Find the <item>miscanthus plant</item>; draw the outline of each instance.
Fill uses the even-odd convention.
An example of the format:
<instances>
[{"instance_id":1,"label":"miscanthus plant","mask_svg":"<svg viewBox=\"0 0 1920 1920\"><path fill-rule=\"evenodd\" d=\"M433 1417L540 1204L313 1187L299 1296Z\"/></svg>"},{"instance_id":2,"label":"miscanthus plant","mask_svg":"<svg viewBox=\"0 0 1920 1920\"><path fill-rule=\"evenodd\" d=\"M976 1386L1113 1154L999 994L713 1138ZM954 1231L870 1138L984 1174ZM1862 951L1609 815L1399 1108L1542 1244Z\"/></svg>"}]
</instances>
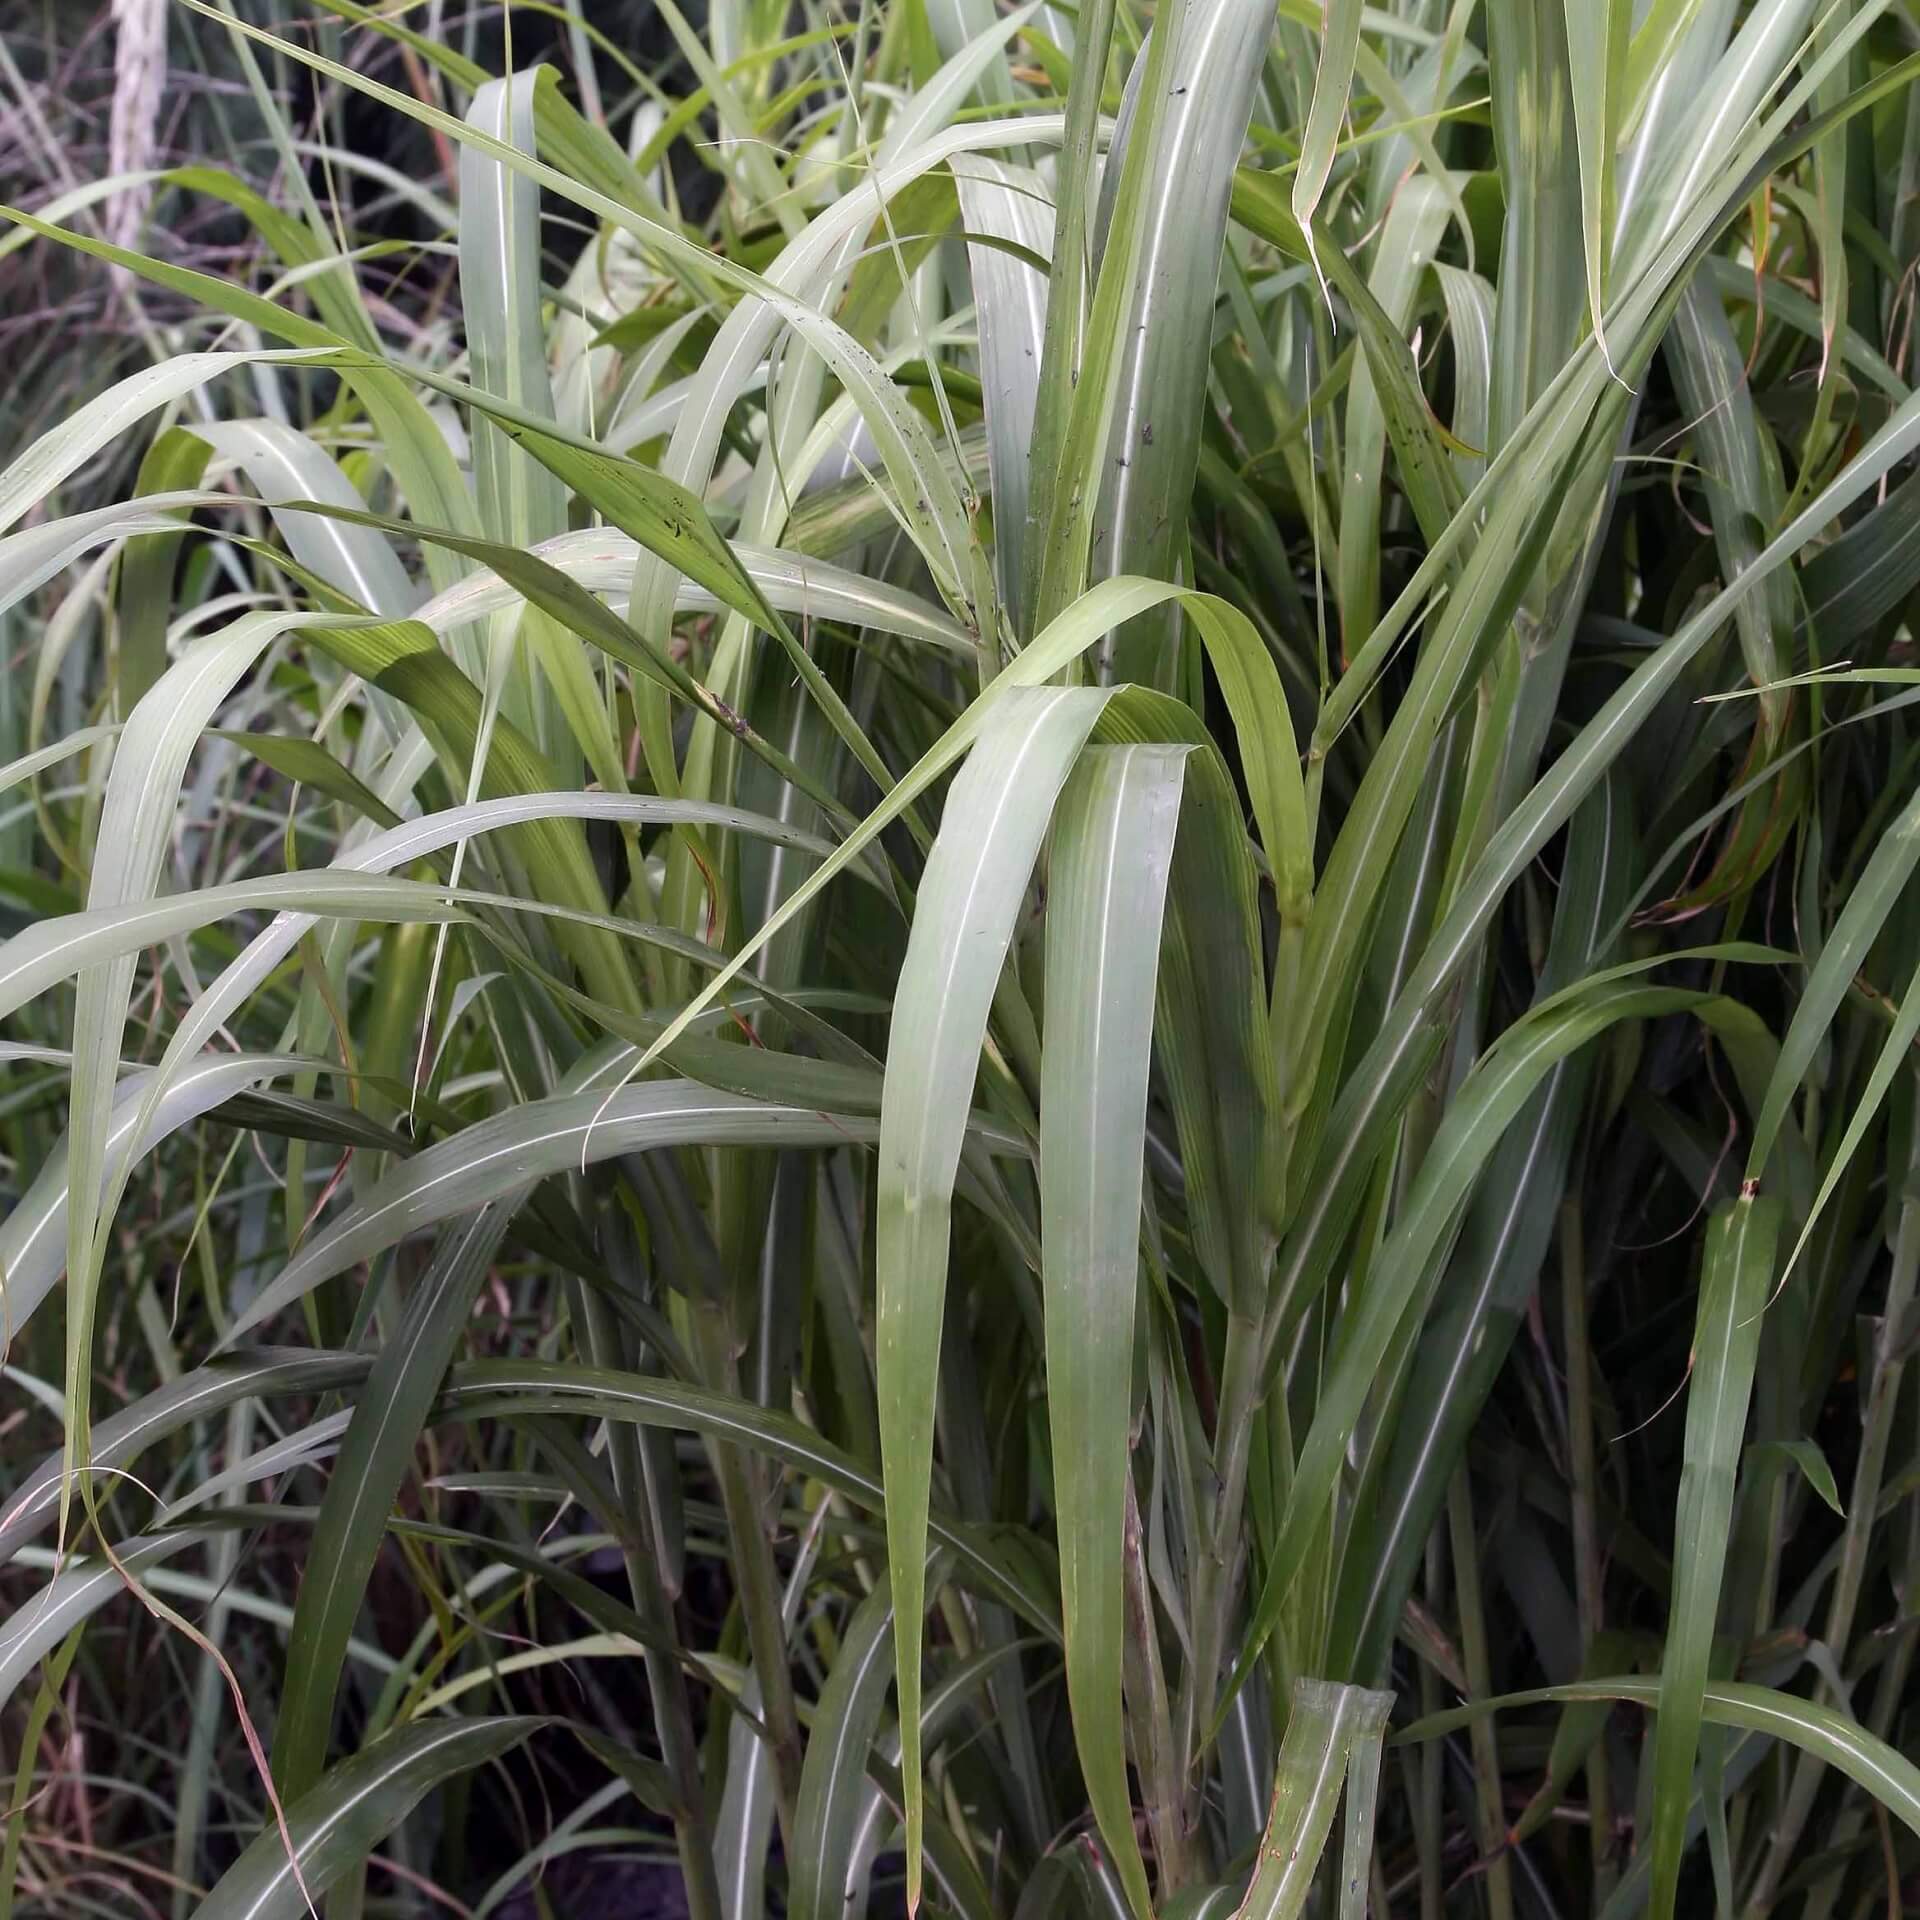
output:
<instances>
[{"instance_id":1,"label":"miscanthus plant","mask_svg":"<svg viewBox=\"0 0 1920 1920\"><path fill-rule=\"evenodd\" d=\"M47 392L16 392L0 494L4 1127L0 1915L586 1912L828 1920L915 1910L987 1917L1898 1915L1920 1874L1920 1401L1905 1373L1920 1326L1920 735L1914 731L1920 18L1904 0L1224 0L660 6L644 61L607 8L173 4L162 56L219 79L204 153L101 178L29 177L0 246L15 318L49 274L121 302L124 358L47 428ZM44 126L58 72L8 56L9 127Z\"/></svg>"}]
</instances>

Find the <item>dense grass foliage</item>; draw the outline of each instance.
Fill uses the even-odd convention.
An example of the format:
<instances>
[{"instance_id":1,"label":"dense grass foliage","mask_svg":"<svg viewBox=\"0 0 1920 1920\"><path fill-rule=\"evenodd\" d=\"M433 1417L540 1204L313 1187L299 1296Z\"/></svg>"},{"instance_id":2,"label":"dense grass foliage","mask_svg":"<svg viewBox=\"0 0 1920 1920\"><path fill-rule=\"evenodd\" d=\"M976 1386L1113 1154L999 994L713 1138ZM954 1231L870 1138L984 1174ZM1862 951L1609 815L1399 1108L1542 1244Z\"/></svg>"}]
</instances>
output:
<instances>
[{"instance_id":1,"label":"dense grass foliage","mask_svg":"<svg viewBox=\"0 0 1920 1920\"><path fill-rule=\"evenodd\" d=\"M854 0L635 5L118 0L105 12L12 0L4 9L0 677L1 1916L420 1914L1044 1920L1896 1916L1920 1898L1920 1391L1920 897L1920 469L1914 320L1920 220L1920 11L1907 0Z\"/></svg>"}]
</instances>

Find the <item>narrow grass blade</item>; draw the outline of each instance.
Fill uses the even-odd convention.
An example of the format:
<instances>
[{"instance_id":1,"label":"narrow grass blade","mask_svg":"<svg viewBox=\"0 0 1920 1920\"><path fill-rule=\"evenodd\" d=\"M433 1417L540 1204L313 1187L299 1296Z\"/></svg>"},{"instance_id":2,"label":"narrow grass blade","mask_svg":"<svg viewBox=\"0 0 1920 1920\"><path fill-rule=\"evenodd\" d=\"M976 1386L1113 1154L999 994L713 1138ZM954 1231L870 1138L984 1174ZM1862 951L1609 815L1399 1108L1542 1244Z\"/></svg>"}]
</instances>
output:
<instances>
[{"instance_id":1,"label":"narrow grass blade","mask_svg":"<svg viewBox=\"0 0 1920 1920\"><path fill-rule=\"evenodd\" d=\"M459 1718L397 1728L332 1770L321 1783L286 1810L292 1853L273 1827L253 1841L197 1909L201 1920L298 1920L310 1910L310 1900L363 1861L431 1789L508 1754L547 1722L535 1717Z\"/></svg>"},{"instance_id":2,"label":"narrow grass blade","mask_svg":"<svg viewBox=\"0 0 1920 1920\"><path fill-rule=\"evenodd\" d=\"M1742 357L1722 304L1698 282L1687 290L1678 307L1665 350L1689 413L1696 421L1702 473L1723 578L1731 581L1758 556L1766 529L1777 523L1786 501L1774 443L1758 418ZM1790 580L1776 573L1757 596L1742 602L1734 615L1750 677L1762 687L1792 671L1783 650L1795 624ZM1778 731L1782 701L1761 696L1771 733Z\"/></svg>"},{"instance_id":3,"label":"narrow grass blade","mask_svg":"<svg viewBox=\"0 0 1920 1920\"><path fill-rule=\"evenodd\" d=\"M1834 1019L1875 942L1879 939L1920 862L1920 796L1914 797L1884 833L1850 891L1800 995L1752 1132L1746 1176L1750 1183L1760 1180L1791 1108Z\"/></svg>"},{"instance_id":4,"label":"narrow grass blade","mask_svg":"<svg viewBox=\"0 0 1920 1920\"><path fill-rule=\"evenodd\" d=\"M700 1144L827 1145L873 1137L873 1124L805 1109L777 1107L681 1081L663 1081L627 1088L611 1096L589 1092L530 1102L495 1116L421 1152L389 1173L363 1200L303 1247L239 1317L228 1339L236 1339L290 1304L313 1286L428 1226L484 1204L509 1189L517 1201L536 1180L581 1164L659 1146Z\"/></svg>"},{"instance_id":5,"label":"narrow grass blade","mask_svg":"<svg viewBox=\"0 0 1920 1920\"><path fill-rule=\"evenodd\" d=\"M539 189L531 179L510 171L476 146L461 148L459 249L463 311L474 385L521 412L552 421L554 409L540 310ZM521 547L565 531L565 502L555 478L514 446L492 421L482 421L474 433L474 464L483 524L495 538ZM469 104L468 121L494 140L529 155L534 151L534 89L538 71L531 68L482 86Z\"/></svg>"},{"instance_id":6,"label":"narrow grass blade","mask_svg":"<svg viewBox=\"0 0 1920 1920\"><path fill-rule=\"evenodd\" d=\"M439 1405L444 1417L478 1420L543 1413L617 1420L698 1433L714 1441L751 1448L826 1486L870 1514L885 1512L890 1498L879 1473L798 1420L735 1396L648 1375L604 1371L572 1363L475 1362L457 1365ZM931 1540L953 1552L956 1571L984 1595L1008 1606L1053 1643L1061 1637L1052 1597L1034 1577L1030 1543L1015 1533L971 1527L935 1509L927 1522Z\"/></svg>"},{"instance_id":7,"label":"narrow grass blade","mask_svg":"<svg viewBox=\"0 0 1920 1920\"><path fill-rule=\"evenodd\" d=\"M1703 1717L1713 1725L1756 1732L1785 1742L1831 1766L1859 1784L1916 1835L1920 1835L1920 1768L1894 1747L1867 1732L1847 1716L1809 1700L1772 1689L1736 1682L1708 1681L1703 1694ZM1393 1736L1396 1745L1433 1739L1454 1731L1482 1714L1538 1704L1621 1700L1654 1710L1661 1708L1661 1681L1623 1675L1506 1695L1421 1719Z\"/></svg>"},{"instance_id":8,"label":"narrow grass blade","mask_svg":"<svg viewBox=\"0 0 1920 1920\"><path fill-rule=\"evenodd\" d=\"M1412 1191L1373 1267L1366 1292L1347 1319L1300 1454L1284 1517L1230 1692L1237 1691L1279 1620L1288 1591L1305 1569L1373 1382L1404 1315L1427 1310L1423 1283L1438 1282L1434 1256L1457 1227L1458 1210L1526 1101L1556 1064L1619 1021L1678 1011L1706 998L1677 989L1645 988L1623 981L1553 1003L1524 1018L1505 1033L1464 1082L1435 1134Z\"/></svg>"},{"instance_id":9,"label":"narrow grass blade","mask_svg":"<svg viewBox=\"0 0 1920 1920\"><path fill-rule=\"evenodd\" d=\"M1346 115L1365 11L1361 0L1326 0L1321 46L1310 110L1301 139L1301 155L1291 194L1292 213L1303 229L1310 229L1330 176L1341 127Z\"/></svg>"},{"instance_id":10,"label":"narrow grass blade","mask_svg":"<svg viewBox=\"0 0 1920 1920\"><path fill-rule=\"evenodd\" d=\"M1920 403L1909 402L1808 509L1770 542L1760 557L1628 677L1495 832L1462 884L1364 1055L1346 1075L1339 1111L1329 1123L1329 1139L1282 1258L1279 1298L1285 1303L1298 1276L1333 1257L1331 1241L1350 1178L1384 1114L1410 1098L1431 1011L1472 955L1480 931L1513 881L1603 775L1683 672L1745 596L1847 504L1858 498L1920 439Z\"/></svg>"},{"instance_id":11,"label":"narrow grass blade","mask_svg":"<svg viewBox=\"0 0 1920 1920\"><path fill-rule=\"evenodd\" d=\"M398 1330L382 1347L334 1464L299 1588L274 1739L275 1780L286 1800L297 1800L317 1783L324 1767L338 1683L365 1591L384 1538L384 1521L412 1467L415 1444L513 1211L510 1204L491 1203L451 1229L412 1295Z\"/></svg>"},{"instance_id":12,"label":"narrow grass blade","mask_svg":"<svg viewBox=\"0 0 1920 1920\"><path fill-rule=\"evenodd\" d=\"M1566 43L1569 59L1580 175L1583 249L1590 322L1605 354L1605 309L1614 218L1614 168L1626 100L1632 8L1628 0L1566 0Z\"/></svg>"},{"instance_id":13,"label":"narrow grass blade","mask_svg":"<svg viewBox=\"0 0 1920 1920\"><path fill-rule=\"evenodd\" d=\"M1234 1920L1295 1920L1305 1910L1353 1757L1361 1746L1372 1748L1374 1770L1393 1696L1302 1678L1294 1684L1286 1735L1279 1754L1269 1820L1256 1857L1252 1881Z\"/></svg>"},{"instance_id":14,"label":"narrow grass blade","mask_svg":"<svg viewBox=\"0 0 1920 1920\"><path fill-rule=\"evenodd\" d=\"M351 510L366 504L334 460L310 438L281 422L262 419L203 423L187 429L222 459L240 469L263 499L271 503L308 501ZM397 618L411 613L420 597L390 546L374 531L337 519L288 512L275 515L291 552L304 566L359 605L382 616Z\"/></svg>"},{"instance_id":15,"label":"narrow grass blade","mask_svg":"<svg viewBox=\"0 0 1920 1920\"><path fill-rule=\"evenodd\" d=\"M1372 1442L1373 1468L1380 1474L1377 1506L1357 1518L1343 1562L1330 1670L1367 1681L1385 1672L1402 1611L1455 1470L1536 1291L1578 1131L1588 1080L1588 1056L1576 1054L1554 1068L1505 1136L1472 1201L1431 1319L1412 1361L1403 1407L1381 1461L1382 1435ZM1615 923L1627 904L1636 863L1632 817L1624 782L1615 775L1581 806L1569 830L1551 942L1536 990L1537 1002L1574 983L1606 958Z\"/></svg>"},{"instance_id":16,"label":"narrow grass blade","mask_svg":"<svg viewBox=\"0 0 1920 1920\"><path fill-rule=\"evenodd\" d=\"M172 582L182 535L178 533L150 533L130 539L121 556L115 592L121 627L119 691L122 711L130 711L166 670L166 622L172 602ZM209 454L205 441L177 426L161 432L143 459L135 485L135 497L193 490L201 486Z\"/></svg>"},{"instance_id":17,"label":"narrow grass blade","mask_svg":"<svg viewBox=\"0 0 1920 1920\"><path fill-rule=\"evenodd\" d=\"M1114 578L1089 589L1016 656L840 845L760 928L716 979L670 1023L641 1065L651 1064L724 990L727 983L894 820L973 747L1002 700L1016 689L1038 687L1079 658L1112 628L1176 596L1200 632L1240 732L1259 747L1245 762L1256 820L1280 880L1283 905L1301 912L1311 883L1311 850L1301 766L1291 748L1291 730L1273 662L1247 616L1217 597L1151 581Z\"/></svg>"},{"instance_id":18,"label":"narrow grass blade","mask_svg":"<svg viewBox=\"0 0 1920 1920\"><path fill-rule=\"evenodd\" d=\"M138 1135L152 1141L166 1137L235 1096L270 1080L318 1064L286 1056L243 1054L202 1058L175 1077L148 1116L149 1072L126 1076L116 1084L101 1157L106 1179L121 1181ZM60 1277L67 1259L68 1145L64 1139L52 1151L0 1227L0 1345L10 1345ZM48 1482L57 1489L58 1474Z\"/></svg>"},{"instance_id":19,"label":"narrow grass blade","mask_svg":"<svg viewBox=\"0 0 1920 1920\"><path fill-rule=\"evenodd\" d=\"M1095 533L1100 491L1091 483L1109 458L1127 457L1115 443L1128 342L1126 314L1139 294L1153 236L1155 207L1164 192L1168 108L1179 51L1188 24L1186 7L1161 14L1138 57L1136 75L1128 82L1134 110L1124 117L1124 144L1109 156L1101 191L1102 209L1111 200L1081 356L1069 367L1050 355L1044 367L1040 421L1062 420L1057 478L1045 500L1031 618L1048 622L1077 598L1095 572ZM1049 304L1063 296L1055 285ZM1073 243L1063 231L1060 245Z\"/></svg>"},{"instance_id":20,"label":"narrow grass blade","mask_svg":"<svg viewBox=\"0 0 1920 1920\"><path fill-rule=\"evenodd\" d=\"M970 652L974 641L968 631L925 598L892 583L785 549L734 543L733 551L750 579L775 611L895 633L955 653ZM610 598L614 612L625 613L625 595L638 555L637 543L615 528L582 529L539 543L523 558L543 562L589 592ZM481 569L417 609L416 618L440 634L514 604L522 595L510 577ZM683 582L675 607L680 611L714 611L724 604L712 590L690 580Z\"/></svg>"},{"instance_id":21,"label":"narrow grass blade","mask_svg":"<svg viewBox=\"0 0 1920 1920\"><path fill-rule=\"evenodd\" d=\"M1195 0L1185 10L1158 120L1156 173L1142 193L1137 277L1120 316L1113 411L1092 526L1092 573L1177 577L1207 409L1206 391L1214 340L1213 317L1233 179L1273 29L1273 9L1259 0ZM1169 608L1116 634L1107 647L1109 678L1172 689L1178 684L1177 630ZM1156 34L1168 30L1177 16L1172 10L1157 21ZM1110 180L1125 159L1117 150L1107 161Z\"/></svg>"},{"instance_id":22,"label":"narrow grass blade","mask_svg":"<svg viewBox=\"0 0 1920 1920\"><path fill-rule=\"evenodd\" d=\"M113 440L151 413L199 389L221 375L266 359L297 359L302 356L240 352L211 352L180 355L134 374L91 401L14 458L0 474L0 533L13 526L29 509L55 495L61 483ZM61 240L69 236L27 218L19 223Z\"/></svg>"},{"instance_id":23,"label":"narrow grass blade","mask_svg":"<svg viewBox=\"0 0 1920 1920\"><path fill-rule=\"evenodd\" d=\"M1048 280L1036 267L1002 247L969 243L968 254L978 320L994 517L994 558L998 591L1017 632L1023 633L1023 574L1030 482L1029 467L1047 315ZM982 156L954 164L953 173L967 232L1016 242L1043 260L1053 257L1054 213L1040 176Z\"/></svg>"},{"instance_id":24,"label":"narrow grass blade","mask_svg":"<svg viewBox=\"0 0 1920 1920\"><path fill-rule=\"evenodd\" d=\"M108 779L87 900L93 913L109 913L148 902L157 887L186 765L201 732L240 679L275 640L314 616L265 611L249 614L195 644L150 690L124 727ZM69 1130L67 1244L69 1314L67 1332L68 1452L71 1465L84 1464L90 1423L93 1325L99 1268L119 1189L107 1179L105 1161L111 1101L136 966L134 954L121 951L80 974L73 1028L72 1115Z\"/></svg>"},{"instance_id":25,"label":"narrow grass blade","mask_svg":"<svg viewBox=\"0 0 1920 1920\"><path fill-rule=\"evenodd\" d=\"M92 1557L67 1563L45 1586L30 1594L0 1625L0 1705L5 1703L45 1657L74 1629L111 1600L128 1592L127 1573L138 1574L146 1567L208 1540L206 1533L184 1530L124 1541L115 1547L113 1560Z\"/></svg>"},{"instance_id":26,"label":"narrow grass blade","mask_svg":"<svg viewBox=\"0 0 1920 1920\"><path fill-rule=\"evenodd\" d=\"M1492 345L1497 301L1495 290L1480 276L1445 262L1435 262L1434 271L1446 309L1454 372L1454 410L1451 429L1454 440L1474 452L1455 452L1454 459L1463 494L1471 490L1485 472L1485 453L1491 438Z\"/></svg>"},{"instance_id":27,"label":"narrow grass blade","mask_svg":"<svg viewBox=\"0 0 1920 1920\"><path fill-rule=\"evenodd\" d=\"M1101 708L1102 695L1079 689L1036 689L1001 702L953 788L922 886L896 993L881 1115L877 1222L877 1372L882 1451L888 1494L889 1562L897 1609L895 1632L905 1794L909 1907L917 1906L921 1883L924 1792L919 1728L927 1526L939 1353L949 1255L951 1198L988 1012L1053 804Z\"/></svg>"},{"instance_id":28,"label":"narrow grass blade","mask_svg":"<svg viewBox=\"0 0 1920 1920\"><path fill-rule=\"evenodd\" d=\"M1344 435L1339 516L1338 598L1349 651L1357 650L1376 625L1378 609L1379 540L1387 430L1386 412L1370 361L1356 369L1349 386ZM1416 177L1395 195L1379 241L1369 290L1377 302L1379 319L1397 336L1405 330L1423 277L1449 215L1447 200L1432 182ZM1407 387L1418 397L1418 380L1408 383L1403 374L1387 397L1397 397L1403 412L1412 410Z\"/></svg>"},{"instance_id":29,"label":"narrow grass blade","mask_svg":"<svg viewBox=\"0 0 1920 1920\"><path fill-rule=\"evenodd\" d=\"M251 1397L316 1395L354 1386L365 1376L370 1362L359 1356L290 1349L260 1349L208 1364L150 1392L134 1404L100 1422L95 1430L95 1463L103 1468L129 1466L149 1447L183 1427L210 1418ZM57 1518L61 1457L56 1451L23 1479L0 1516L0 1566L5 1564Z\"/></svg>"},{"instance_id":30,"label":"narrow grass blade","mask_svg":"<svg viewBox=\"0 0 1920 1920\"><path fill-rule=\"evenodd\" d=\"M1093 748L1084 757L1061 797L1049 870L1046 1023L1042 1078L1040 1169L1049 1420L1053 1441L1068 1679L1076 1742L1096 1819L1138 1920L1152 1913L1127 1782L1121 1684L1125 1639L1122 1567L1148 1078L1163 910L1183 784L1185 749L1136 746Z\"/></svg>"},{"instance_id":31,"label":"narrow grass blade","mask_svg":"<svg viewBox=\"0 0 1920 1920\"><path fill-rule=\"evenodd\" d=\"M1566 245L1568 235L1585 232L1579 152L1572 97L1575 90L1562 8L1523 0L1490 0L1486 15L1492 127L1500 176L1507 186L1493 343L1489 454L1504 449L1566 361L1579 327L1584 292L1583 249Z\"/></svg>"},{"instance_id":32,"label":"narrow grass blade","mask_svg":"<svg viewBox=\"0 0 1920 1920\"><path fill-rule=\"evenodd\" d=\"M858 1825L867 1792L867 1761L881 1724L892 1665L892 1608L889 1588L883 1579L854 1612L816 1707L804 1766L797 1815L798 1852L790 1861L789 1920L845 1920Z\"/></svg>"},{"instance_id":33,"label":"narrow grass blade","mask_svg":"<svg viewBox=\"0 0 1920 1920\"><path fill-rule=\"evenodd\" d=\"M1709 1231L1689 1385L1686 1442L1676 1523L1675 1585L1661 1680L1654 1752L1651 1910L1657 1920L1672 1920L1678 1884L1711 1651L1764 1305L1772 1282L1781 1215L1780 1202L1748 1191L1716 1216Z\"/></svg>"}]
</instances>

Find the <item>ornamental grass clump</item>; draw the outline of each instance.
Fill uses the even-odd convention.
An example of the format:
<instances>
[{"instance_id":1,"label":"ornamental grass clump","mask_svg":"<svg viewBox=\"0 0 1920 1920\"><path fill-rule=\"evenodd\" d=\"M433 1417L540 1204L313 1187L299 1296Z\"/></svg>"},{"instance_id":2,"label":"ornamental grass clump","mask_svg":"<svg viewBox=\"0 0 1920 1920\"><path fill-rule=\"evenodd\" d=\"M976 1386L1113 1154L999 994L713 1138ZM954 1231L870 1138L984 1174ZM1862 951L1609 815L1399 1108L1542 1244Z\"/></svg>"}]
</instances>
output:
<instances>
[{"instance_id":1,"label":"ornamental grass clump","mask_svg":"<svg viewBox=\"0 0 1920 1920\"><path fill-rule=\"evenodd\" d=\"M15 5L1 274L16 321L84 288L89 329L36 344L0 465L0 1054L4 1844L0 1916L621 1912L725 1920L1206 1920L1876 1916L1920 1898L1920 1407L1906 1373L1920 1319L1920 775L1914 286L1920 243L1920 15L1893 0L1197 0L611 8L118 0L108 152L58 100L74 24Z\"/></svg>"}]
</instances>

